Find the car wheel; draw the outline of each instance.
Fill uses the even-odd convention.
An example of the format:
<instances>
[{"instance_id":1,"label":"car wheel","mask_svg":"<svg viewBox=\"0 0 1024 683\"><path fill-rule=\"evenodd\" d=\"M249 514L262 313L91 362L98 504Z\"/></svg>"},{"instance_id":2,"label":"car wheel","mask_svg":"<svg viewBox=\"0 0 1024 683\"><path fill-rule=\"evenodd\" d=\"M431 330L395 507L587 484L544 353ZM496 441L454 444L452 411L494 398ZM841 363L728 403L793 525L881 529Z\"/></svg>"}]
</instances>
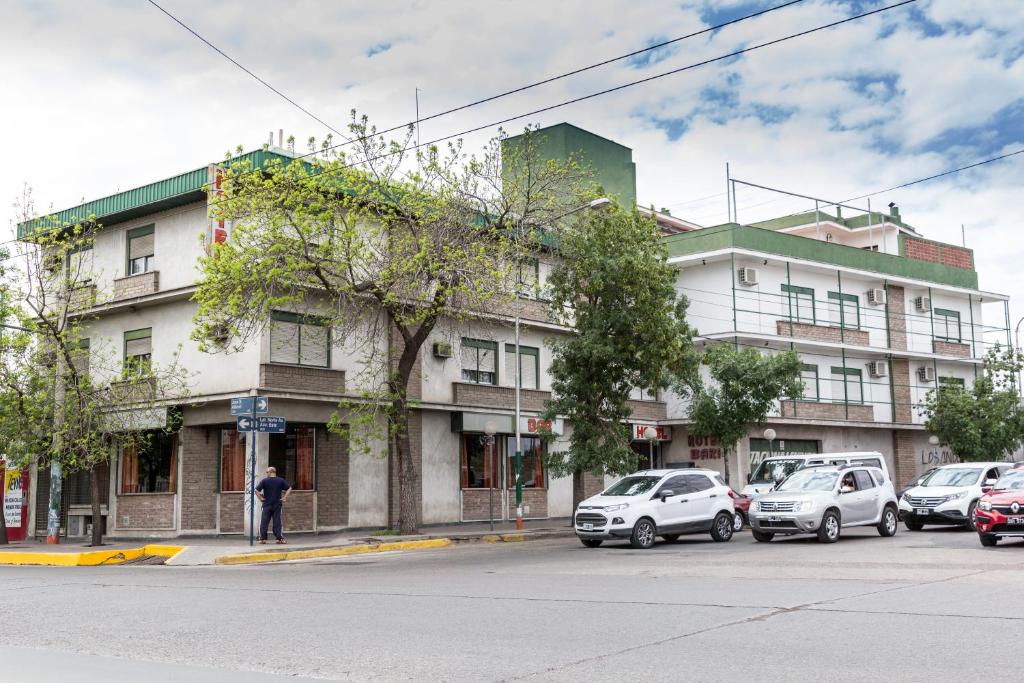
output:
<instances>
[{"instance_id":1,"label":"car wheel","mask_svg":"<svg viewBox=\"0 0 1024 683\"><path fill-rule=\"evenodd\" d=\"M877 528L879 534L884 537L890 537L895 536L898 528L898 520L896 511L893 507L887 506L882 513L882 517Z\"/></svg>"},{"instance_id":2,"label":"car wheel","mask_svg":"<svg viewBox=\"0 0 1024 683\"><path fill-rule=\"evenodd\" d=\"M665 541L670 542L674 542L678 540L681 534L669 534L667 535L663 535L662 537Z\"/></svg>"},{"instance_id":3,"label":"car wheel","mask_svg":"<svg viewBox=\"0 0 1024 683\"><path fill-rule=\"evenodd\" d=\"M993 534L979 533L979 539L982 546L989 547L995 547L998 542L998 537Z\"/></svg>"},{"instance_id":4,"label":"car wheel","mask_svg":"<svg viewBox=\"0 0 1024 683\"><path fill-rule=\"evenodd\" d=\"M602 545L603 541L602 539L585 539L581 538L580 540L583 545L588 548L596 548Z\"/></svg>"},{"instance_id":5,"label":"car wheel","mask_svg":"<svg viewBox=\"0 0 1024 683\"><path fill-rule=\"evenodd\" d=\"M924 527L923 523L912 519L908 517L908 518L903 521L908 530L913 531L921 531Z\"/></svg>"},{"instance_id":6,"label":"car wheel","mask_svg":"<svg viewBox=\"0 0 1024 683\"><path fill-rule=\"evenodd\" d=\"M774 533L768 532L763 532L752 528L751 532L754 539L759 542L770 542L774 537Z\"/></svg>"},{"instance_id":7,"label":"car wheel","mask_svg":"<svg viewBox=\"0 0 1024 683\"><path fill-rule=\"evenodd\" d=\"M646 518L642 518L635 523L630 539L631 546L636 549L649 549L654 545L656 533L656 529L654 523L650 520Z\"/></svg>"},{"instance_id":8,"label":"car wheel","mask_svg":"<svg viewBox=\"0 0 1024 683\"><path fill-rule=\"evenodd\" d=\"M820 526L817 532L818 541L825 543L833 543L839 540L841 529L840 518L838 513L834 510L827 510L824 515Z\"/></svg>"},{"instance_id":9,"label":"car wheel","mask_svg":"<svg viewBox=\"0 0 1024 683\"><path fill-rule=\"evenodd\" d=\"M978 501L973 501L970 505L967 514L967 521L964 526L969 530L977 530L977 509Z\"/></svg>"},{"instance_id":10,"label":"car wheel","mask_svg":"<svg viewBox=\"0 0 1024 683\"><path fill-rule=\"evenodd\" d=\"M712 539L717 542L726 542L732 539L734 531L734 515L724 511L718 513L712 522L711 533Z\"/></svg>"},{"instance_id":11,"label":"car wheel","mask_svg":"<svg viewBox=\"0 0 1024 683\"><path fill-rule=\"evenodd\" d=\"M741 511L735 511L734 515L733 524L733 530L737 532L742 530L746 522L744 515Z\"/></svg>"}]
</instances>

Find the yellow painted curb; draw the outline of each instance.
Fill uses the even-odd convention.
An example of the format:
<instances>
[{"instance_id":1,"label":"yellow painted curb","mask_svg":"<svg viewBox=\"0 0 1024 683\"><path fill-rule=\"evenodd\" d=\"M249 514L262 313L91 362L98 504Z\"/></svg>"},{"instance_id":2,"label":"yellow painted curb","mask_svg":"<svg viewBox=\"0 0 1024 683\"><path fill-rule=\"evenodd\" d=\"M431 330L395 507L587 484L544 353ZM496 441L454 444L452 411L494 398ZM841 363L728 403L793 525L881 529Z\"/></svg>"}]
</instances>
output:
<instances>
[{"instance_id":1,"label":"yellow painted curb","mask_svg":"<svg viewBox=\"0 0 1024 683\"><path fill-rule=\"evenodd\" d=\"M523 534L505 534L500 537L503 542L520 542L526 540L526 536Z\"/></svg>"},{"instance_id":2,"label":"yellow painted curb","mask_svg":"<svg viewBox=\"0 0 1024 683\"><path fill-rule=\"evenodd\" d=\"M69 553L41 552L24 552L18 551L0 552L0 565L68 566L92 566L117 564L136 559L144 555L172 557L184 550L187 546L155 545L147 545L138 548L89 551Z\"/></svg>"},{"instance_id":3,"label":"yellow painted curb","mask_svg":"<svg viewBox=\"0 0 1024 683\"><path fill-rule=\"evenodd\" d=\"M304 550L282 551L272 551L256 553L227 555L216 558L215 564L243 564L277 562L283 561L331 557L402 550L411 550L446 547L452 544L451 540L446 538L421 540L403 541L375 544L366 544Z\"/></svg>"},{"instance_id":4,"label":"yellow painted curb","mask_svg":"<svg viewBox=\"0 0 1024 683\"><path fill-rule=\"evenodd\" d=\"M483 542L490 543L494 544L502 542L502 537L498 535L486 535L479 538Z\"/></svg>"}]
</instances>

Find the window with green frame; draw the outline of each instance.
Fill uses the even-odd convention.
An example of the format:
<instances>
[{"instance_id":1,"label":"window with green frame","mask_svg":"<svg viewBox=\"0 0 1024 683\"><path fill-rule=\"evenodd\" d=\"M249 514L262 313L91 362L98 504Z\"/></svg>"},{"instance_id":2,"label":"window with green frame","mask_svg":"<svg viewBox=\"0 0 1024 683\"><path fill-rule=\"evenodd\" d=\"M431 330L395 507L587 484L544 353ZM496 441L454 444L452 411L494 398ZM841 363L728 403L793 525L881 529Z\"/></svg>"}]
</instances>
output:
<instances>
[{"instance_id":1,"label":"window with green frame","mask_svg":"<svg viewBox=\"0 0 1024 683\"><path fill-rule=\"evenodd\" d=\"M320 367L330 367L330 329L322 319L312 316L307 316L285 311L273 311L271 316L270 335L270 362Z\"/></svg>"},{"instance_id":2,"label":"window with green frame","mask_svg":"<svg viewBox=\"0 0 1024 683\"><path fill-rule=\"evenodd\" d=\"M956 343L960 343L962 340L960 320L960 312L939 308L933 309L934 332L936 340Z\"/></svg>"},{"instance_id":3,"label":"window with green frame","mask_svg":"<svg viewBox=\"0 0 1024 683\"><path fill-rule=\"evenodd\" d=\"M858 404L864 403L862 370L832 366L831 370L832 380L832 402Z\"/></svg>"},{"instance_id":4,"label":"window with green frame","mask_svg":"<svg viewBox=\"0 0 1024 683\"><path fill-rule=\"evenodd\" d=\"M829 291L828 295L830 310L834 312L833 321L838 319L839 327L846 329L860 329L859 308L859 298L857 295Z\"/></svg>"},{"instance_id":5,"label":"window with green frame","mask_svg":"<svg viewBox=\"0 0 1024 683\"><path fill-rule=\"evenodd\" d=\"M788 314L797 322L816 324L816 314L814 294L814 289L805 287L783 284L780 289L787 294L787 300Z\"/></svg>"},{"instance_id":6,"label":"window with green frame","mask_svg":"<svg viewBox=\"0 0 1024 683\"><path fill-rule=\"evenodd\" d=\"M964 378L952 377L943 377L941 375L938 379L938 383L940 388L957 386L955 387L965 388L966 384Z\"/></svg>"},{"instance_id":7,"label":"window with green frame","mask_svg":"<svg viewBox=\"0 0 1024 683\"><path fill-rule=\"evenodd\" d=\"M517 269L517 292L521 297L528 298L537 298L539 295L539 259L532 257L524 257L519 261Z\"/></svg>"},{"instance_id":8,"label":"window with green frame","mask_svg":"<svg viewBox=\"0 0 1024 683\"><path fill-rule=\"evenodd\" d=\"M820 396L819 387L818 366L810 364L802 364L800 374L801 380L803 384L803 395L801 400L813 402L818 402Z\"/></svg>"},{"instance_id":9,"label":"window with green frame","mask_svg":"<svg viewBox=\"0 0 1024 683\"><path fill-rule=\"evenodd\" d=\"M498 383L497 349L497 342L477 339L463 338L461 344L461 376L463 381L473 383L494 385Z\"/></svg>"},{"instance_id":10,"label":"window with green frame","mask_svg":"<svg viewBox=\"0 0 1024 683\"><path fill-rule=\"evenodd\" d=\"M124 357L123 372L125 376L135 376L147 374L151 367L152 345L152 327L124 332Z\"/></svg>"},{"instance_id":11,"label":"window with green frame","mask_svg":"<svg viewBox=\"0 0 1024 683\"><path fill-rule=\"evenodd\" d=\"M520 387L526 389L537 389L539 385L539 348L527 346L520 344L519 349L519 359ZM516 375L516 361L515 344L505 343L506 382L514 386Z\"/></svg>"},{"instance_id":12,"label":"window with green frame","mask_svg":"<svg viewBox=\"0 0 1024 683\"><path fill-rule=\"evenodd\" d=\"M155 270L155 225L150 225L128 230L126 235L127 249L127 257L126 274L130 276Z\"/></svg>"}]
</instances>

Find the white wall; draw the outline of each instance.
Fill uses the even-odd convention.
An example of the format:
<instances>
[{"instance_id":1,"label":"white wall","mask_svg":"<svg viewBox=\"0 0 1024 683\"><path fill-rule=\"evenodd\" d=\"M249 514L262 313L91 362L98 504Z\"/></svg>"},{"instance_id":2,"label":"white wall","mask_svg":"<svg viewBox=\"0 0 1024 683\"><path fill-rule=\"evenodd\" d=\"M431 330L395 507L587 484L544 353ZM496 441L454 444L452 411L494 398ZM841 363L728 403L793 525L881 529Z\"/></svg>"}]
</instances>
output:
<instances>
[{"instance_id":1,"label":"white wall","mask_svg":"<svg viewBox=\"0 0 1024 683\"><path fill-rule=\"evenodd\" d=\"M383 527L388 525L388 448L386 438L379 438L381 434L386 434L386 428L382 424L373 434L365 432L357 439L366 444L366 453L350 443L349 452L349 527Z\"/></svg>"},{"instance_id":2,"label":"white wall","mask_svg":"<svg viewBox=\"0 0 1024 683\"><path fill-rule=\"evenodd\" d=\"M422 418L422 466L421 470L423 503L423 522L427 524L449 522L459 519L461 513L460 478L461 455L458 434L451 430L451 414L447 412L424 411Z\"/></svg>"}]
</instances>

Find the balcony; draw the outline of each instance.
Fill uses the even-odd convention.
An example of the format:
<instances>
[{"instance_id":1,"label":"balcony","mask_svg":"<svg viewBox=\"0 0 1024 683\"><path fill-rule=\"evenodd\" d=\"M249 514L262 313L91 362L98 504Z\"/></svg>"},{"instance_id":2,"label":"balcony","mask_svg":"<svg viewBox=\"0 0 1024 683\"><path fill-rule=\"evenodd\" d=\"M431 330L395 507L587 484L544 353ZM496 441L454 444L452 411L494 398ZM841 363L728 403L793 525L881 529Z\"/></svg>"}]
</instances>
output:
<instances>
[{"instance_id":1,"label":"balcony","mask_svg":"<svg viewBox=\"0 0 1024 683\"><path fill-rule=\"evenodd\" d=\"M96 304L97 290L96 285L92 284L85 284L74 288L69 292L68 307L70 311L79 311L91 308Z\"/></svg>"},{"instance_id":2,"label":"balcony","mask_svg":"<svg viewBox=\"0 0 1024 683\"><path fill-rule=\"evenodd\" d=\"M941 355L952 356L960 358L971 358L971 349L970 345L956 342L943 341L936 339L933 342L933 353Z\"/></svg>"},{"instance_id":3,"label":"balcony","mask_svg":"<svg viewBox=\"0 0 1024 683\"><path fill-rule=\"evenodd\" d=\"M844 329L837 327L794 322L787 320L776 320L776 335L783 336L788 336L822 342L839 343L858 346L870 346L869 334L866 330Z\"/></svg>"},{"instance_id":4,"label":"balcony","mask_svg":"<svg viewBox=\"0 0 1024 683\"><path fill-rule=\"evenodd\" d=\"M112 401L123 403L141 403L154 400L157 393L157 381L155 377L132 377L119 381L112 382L108 390Z\"/></svg>"},{"instance_id":5,"label":"balcony","mask_svg":"<svg viewBox=\"0 0 1024 683\"><path fill-rule=\"evenodd\" d=\"M667 419L667 407L665 402L655 401L629 400L628 404L632 412L632 417L636 419L657 420Z\"/></svg>"},{"instance_id":6,"label":"balcony","mask_svg":"<svg viewBox=\"0 0 1024 683\"><path fill-rule=\"evenodd\" d=\"M288 390L336 395L345 394L345 371L324 368L293 365L271 364L261 364L260 369L260 386L267 389Z\"/></svg>"},{"instance_id":7,"label":"balcony","mask_svg":"<svg viewBox=\"0 0 1024 683\"><path fill-rule=\"evenodd\" d=\"M782 417L828 420L874 422L874 409L872 405L803 401L793 401L782 401Z\"/></svg>"},{"instance_id":8,"label":"balcony","mask_svg":"<svg viewBox=\"0 0 1024 683\"><path fill-rule=\"evenodd\" d=\"M137 274L114 280L114 300L118 300L137 297L155 293L159 291L159 271L149 271L149 272Z\"/></svg>"},{"instance_id":9,"label":"balcony","mask_svg":"<svg viewBox=\"0 0 1024 683\"><path fill-rule=\"evenodd\" d=\"M453 382L453 403L460 405L511 409L515 408L515 388L509 387L459 382ZM551 392L527 389L521 389L520 393L522 410L534 412L544 410L546 401L550 400Z\"/></svg>"}]
</instances>

